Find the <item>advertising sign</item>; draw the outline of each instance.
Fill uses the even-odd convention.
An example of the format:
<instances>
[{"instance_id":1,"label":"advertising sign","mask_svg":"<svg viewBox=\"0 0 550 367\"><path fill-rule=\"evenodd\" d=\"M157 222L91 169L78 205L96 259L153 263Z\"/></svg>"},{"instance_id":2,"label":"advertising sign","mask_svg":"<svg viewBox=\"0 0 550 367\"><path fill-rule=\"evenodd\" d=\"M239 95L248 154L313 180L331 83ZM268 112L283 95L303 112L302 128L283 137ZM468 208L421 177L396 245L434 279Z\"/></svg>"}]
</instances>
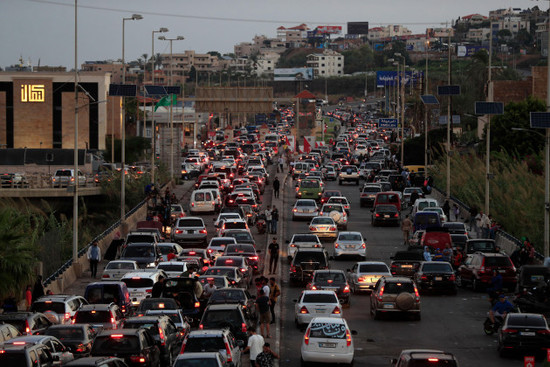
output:
<instances>
[{"instance_id":1,"label":"advertising sign","mask_svg":"<svg viewBox=\"0 0 550 367\"><path fill-rule=\"evenodd\" d=\"M348 22L347 25L347 32L348 34L367 35L368 33L369 27L369 23L367 22Z\"/></svg>"},{"instance_id":2,"label":"advertising sign","mask_svg":"<svg viewBox=\"0 0 550 367\"><path fill-rule=\"evenodd\" d=\"M312 30L314 31L307 31L307 38L310 39L321 39L325 38L325 34L321 33L316 30Z\"/></svg>"},{"instance_id":3,"label":"advertising sign","mask_svg":"<svg viewBox=\"0 0 550 367\"><path fill-rule=\"evenodd\" d=\"M395 86L398 79L397 75L397 71L377 71L377 87L391 86ZM411 82L415 83L423 79L423 72L418 72L406 71L405 75L403 82L408 86ZM404 75L400 71L400 76Z\"/></svg>"},{"instance_id":4,"label":"advertising sign","mask_svg":"<svg viewBox=\"0 0 550 367\"><path fill-rule=\"evenodd\" d=\"M375 43L374 46L374 51L382 51L384 50L385 44L383 43Z\"/></svg>"},{"instance_id":5,"label":"advertising sign","mask_svg":"<svg viewBox=\"0 0 550 367\"><path fill-rule=\"evenodd\" d=\"M341 34L342 32L342 26L319 26L316 28L317 32L317 33L326 34Z\"/></svg>"},{"instance_id":6,"label":"advertising sign","mask_svg":"<svg viewBox=\"0 0 550 367\"><path fill-rule=\"evenodd\" d=\"M381 128L397 128L398 126L398 120L393 118L380 118L378 121L378 127Z\"/></svg>"},{"instance_id":7,"label":"advertising sign","mask_svg":"<svg viewBox=\"0 0 550 367\"><path fill-rule=\"evenodd\" d=\"M313 80L313 68L289 68L279 69L275 68L274 71L274 81L296 81Z\"/></svg>"}]
</instances>

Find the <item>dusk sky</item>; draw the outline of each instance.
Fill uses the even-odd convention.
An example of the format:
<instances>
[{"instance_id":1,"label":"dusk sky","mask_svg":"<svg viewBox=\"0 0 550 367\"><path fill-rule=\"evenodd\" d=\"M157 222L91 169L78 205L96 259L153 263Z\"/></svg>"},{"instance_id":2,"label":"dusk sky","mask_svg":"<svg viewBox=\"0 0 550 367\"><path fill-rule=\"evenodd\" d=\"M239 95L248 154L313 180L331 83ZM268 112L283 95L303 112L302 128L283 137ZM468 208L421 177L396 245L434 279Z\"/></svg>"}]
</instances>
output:
<instances>
[{"instance_id":1,"label":"dusk sky","mask_svg":"<svg viewBox=\"0 0 550 367\"><path fill-rule=\"evenodd\" d=\"M120 59L122 55L122 19L135 13L143 15L143 20L125 21L125 57L127 61L135 60L144 54L151 55L152 31L164 27L170 30L164 34L168 39L184 35L185 41L173 41L173 53L191 50L201 53L214 50L223 53L233 52L233 46L240 42L249 42L256 35L276 36L276 28L282 25L288 28L305 22L311 28L321 25L342 25L345 33L347 21L368 21L371 27L393 24L403 24L415 33L423 33L427 27L442 27L461 16L476 13L488 15L489 10L512 7L525 9L537 6L544 10L548 8L548 1L512 0L388 0L384 1L366 0L279 0L275 1L259 0L165 0L161 1L129 0L78 0L78 66L85 61ZM35 66L40 59L40 65L74 67L74 0L0 0L0 68L18 63L20 57ZM156 40L160 34L155 34L155 53L169 53L169 42Z\"/></svg>"}]
</instances>

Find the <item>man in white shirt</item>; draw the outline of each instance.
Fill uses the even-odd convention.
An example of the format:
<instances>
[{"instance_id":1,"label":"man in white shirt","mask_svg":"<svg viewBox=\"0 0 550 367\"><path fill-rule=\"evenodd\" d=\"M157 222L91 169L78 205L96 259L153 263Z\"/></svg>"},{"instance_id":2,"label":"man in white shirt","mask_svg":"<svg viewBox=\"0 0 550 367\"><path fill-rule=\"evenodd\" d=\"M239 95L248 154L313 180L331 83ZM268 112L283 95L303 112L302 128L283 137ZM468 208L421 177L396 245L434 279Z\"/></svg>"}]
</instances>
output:
<instances>
[{"instance_id":1,"label":"man in white shirt","mask_svg":"<svg viewBox=\"0 0 550 367\"><path fill-rule=\"evenodd\" d=\"M272 231L272 213L269 205L268 204L264 212L266 223L267 228L266 228L268 233L271 233Z\"/></svg>"},{"instance_id":2,"label":"man in white shirt","mask_svg":"<svg viewBox=\"0 0 550 367\"><path fill-rule=\"evenodd\" d=\"M250 350L250 366L255 366L255 361L258 354L262 352L264 343L265 343L264 338L256 333L255 327L249 327L248 330L250 334L248 341L247 347L242 351L246 354Z\"/></svg>"},{"instance_id":3,"label":"man in white shirt","mask_svg":"<svg viewBox=\"0 0 550 367\"><path fill-rule=\"evenodd\" d=\"M268 279L266 277L262 277L262 288L266 297L269 297L270 293L270 288L268 284Z\"/></svg>"}]
</instances>

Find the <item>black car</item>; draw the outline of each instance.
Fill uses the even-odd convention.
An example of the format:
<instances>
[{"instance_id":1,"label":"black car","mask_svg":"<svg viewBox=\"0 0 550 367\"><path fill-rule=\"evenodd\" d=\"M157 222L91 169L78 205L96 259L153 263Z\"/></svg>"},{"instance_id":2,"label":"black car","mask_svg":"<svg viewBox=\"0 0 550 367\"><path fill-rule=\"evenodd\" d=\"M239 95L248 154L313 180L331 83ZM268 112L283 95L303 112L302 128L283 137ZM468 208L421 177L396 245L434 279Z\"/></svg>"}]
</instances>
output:
<instances>
[{"instance_id":1,"label":"black car","mask_svg":"<svg viewBox=\"0 0 550 367\"><path fill-rule=\"evenodd\" d=\"M464 252L465 250L468 239L468 236L464 234L454 234L450 233L452 243L452 247L457 249L459 251Z\"/></svg>"},{"instance_id":2,"label":"black car","mask_svg":"<svg viewBox=\"0 0 550 367\"><path fill-rule=\"evenodd\" d=\"M171 310L180 308L174 298L153 298L149 297L151 298L146 298L142 300L135 312L136 316L143 316L149 310L162 310L167 309Z\"/></svg>"},{"instance_id":3,"label":"black car","mask_svg":"<svg viewBox=\"0 0 550 367\"><path fill-rule=\"evenodd\" d=\"M208 301L208 305L217 304L239 304L243 306L243 310L245 315L248 319L255 320L257 316L255 304L255 297L251 295L246 289L240 288L222 288L220 289L215 289L211 296L209 297Z\"/></svg>"},{"instance_id":4,"label":"black car","mask_svg":"<svg viewBox=\"0 0 550 367\"><path fill-rule=\"evenodd\" d=\"M393 276L400 276L413 277L420 265L424 260L423 253L419 251L398 251L391 258L390 270Z\"/></svg>"},{"instance_id":5,"label":"black car","mask_svg":"<svg viewBox=\"0 0 550 367\"><path fill-rule=\"evenodd\" d=\"M518 351L523 354L530 353L542 355L546 356L547 349L550 348L550 330L543 314L521 313L509 313L506 318L502 327L499 332L498 341L498 350L501 357L503 357L510 352Z\"/></svg>"},{"instance_id":6,"label":"black car","mask_svg":"<svg viewBox=\"0 0 550 367\"><path fill-rule=\"evenodd\" d=\"M178 354L183 340L181 333L178 331L176 326L170 318L170 317L162 315L155 316L132 317L123 321L123 329L143 329L148 330L157 343L159 347L161 355L161 359L166 366L172 366L174 361Z\"/></svg>"},{"instance_id":7,"label":"black car","mask_svg":"<svg viewBox=\"0 0 550 367\"><path fill-rule=\"evenodd\" d=\"M182 277L176 278L168 278L165 282L162 293L162 297L175 299L184 316L190 318L192 322L196 323L202 317L203 308L199 298L202 296L202 286L197 279Z\"/></svg>"},{"instance_id":8,"label":"black car","mask_svg":"<svg viewBox=\"0 0 550 367\"><path fill-rule=\"evenodd\" d=\"M243 311L243 307L239 304L215 304L211 305L208 305L204 312L204 313L199 325L200 330L212 329L229 328L231 332L237 340L242 340L245 346L247 344L248 338L247 331L250 326L252 326L252 322L246 318Z\"/></svg>"},{"instance_id":9,"label":"black car","mask_svg":"<svg viewBox=\"0 0 550 367\"><path fill-rule=\"evenodd\" d=\"M52 323L43 313L37 312L14 312L12 313L5 313L0 315L0 323L4 323L13 325L20 333L24 335L28 335L43 334L46 329L52 325Z\"/></svg>"},{"instance_id":10,"label":"black car","mask_svg":"<svg viewBox=\"0 0 550 367\"><path fill-rule=\"evenodd\" d=\"M342 270L330 270L318 270L314 272L311 282L308 284L307 289L314 290L331 290L335 292L342 305L350 306L350 288L346 278L346 273Z\"/></svg>"},{"instance_id":11,"label":"black car","mask_svg":"<svg viewBox=\"0 0 550 367\"><path fill-rule=\"evenodd\" d=\"M253 245L249 244L228 244L225 249L223 256L242 256L246 258L249 266L252 268L254 274L259 274L259 259L258 252Z\"/></svg>"},{"instance_id":12,"label":"black car","mask_svg":"<svg viewBox=\"0 0 550 367\"><path fill-rule=\"evenodd\" d=\"M123 359L130 366L136 366L157 367L160 363L160 350L155 340L147 330L143 329L120 329L118 330L104 330L97 335L92 346L91 356L95 357L100 356L116 356Z\"/></svg>"},{"instance_id":13,"label":"black car","mask_svg":"<svg viewBox=\"0 0 550 367\"><path fill-rule=\"evenodd\" d=\"M496 252L496 247L495 240L489 239L472 239L467 241L465 250L466 254L473 254L477 252L492 253Z\"/></svg>"},{"instance_id":14,"label":"black car","mask_svg":"<svg viewBox=\"0 0 550 367\"><path fill-rule=\"evenodd\" d=\"M73 324L71 325L53 325L44 332L44 335L49 335L57 338L71 351L76 358L89 356L96 331L90 324Z\"/></svg>"},{"instance_id":15,"label":"black car","mask_svg":"<svg viewBox=\"0 0 550 367\"><path fill-rule=\"evenodd\" d=\"M396 206L392 205L377 205L372 209L371 222L372 226L382 225L391 225L398 226L400 221L400 214Z\"/></svg>"},{"instance_id":16,"label":"black car","mask_svg":"<svg viewBox=\"0 0 550 367\"><path fill-rule=\"evenodd\" d=\"M423 262L420 266L414 277L416 283L420 291L438 291L453 294L457 294L457 287L455 281L456 279L454 271L450 263L441 261L430 261L428 262Z\"/></svg>"},{"instance_id":17,"label":"black car","mask_svg":"<svg viewBox=\"0 0 550 367\"><path fill-rule=\"evenodd\" d=\"M120 260L133 260L137 262L140 268L146 268L149 264L153 264L157 262L161 256L161 254L156 244L157 243L129 243L123 251L120 257Z\"/></svg>"},{"instance_id":18,"label":"black car","mask_svg":"<svg viewBox=\"0 0 550 367\"><path fill-rule=\"evenodd\" d=\"M329 268L328 253L324 248L299 248L295 253L291 261L290 268L290 283L302 283L310 281L315 271L316 270Z\"/></svg>"},{"instance_id":19,"label":"black car","mask_svg":"<svg viewBox=\"0 0 550 367\"><path fill-rule=\"evenodd\" d=\"M125 360L115 357L89 357L85 358L82 358L72 361L64 366L71 367L125 367L129 366L123 361Z\"/></svg>"}]
</instances>

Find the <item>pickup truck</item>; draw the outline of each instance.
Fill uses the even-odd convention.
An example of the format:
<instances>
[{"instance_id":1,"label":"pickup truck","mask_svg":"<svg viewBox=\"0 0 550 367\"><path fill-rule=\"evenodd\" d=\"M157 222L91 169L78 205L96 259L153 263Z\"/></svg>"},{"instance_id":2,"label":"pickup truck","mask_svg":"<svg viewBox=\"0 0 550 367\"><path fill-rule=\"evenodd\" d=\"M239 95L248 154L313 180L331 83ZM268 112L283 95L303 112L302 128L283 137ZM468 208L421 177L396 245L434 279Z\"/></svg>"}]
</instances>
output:
<instances>
[{"instance_id":1,"label":"pickup truck","mask_svg":"<svg viewBox=\"0 0 550 367\"><path fill-rule=\"evenodd\" d=\"M357 167L357 166L350 165L346 165L341 168L338 178L339 185L342 185L344 181L345 182L355 182L356 185L359 185L360 175L359 171Z\"/></svg>"}]
</instances>

